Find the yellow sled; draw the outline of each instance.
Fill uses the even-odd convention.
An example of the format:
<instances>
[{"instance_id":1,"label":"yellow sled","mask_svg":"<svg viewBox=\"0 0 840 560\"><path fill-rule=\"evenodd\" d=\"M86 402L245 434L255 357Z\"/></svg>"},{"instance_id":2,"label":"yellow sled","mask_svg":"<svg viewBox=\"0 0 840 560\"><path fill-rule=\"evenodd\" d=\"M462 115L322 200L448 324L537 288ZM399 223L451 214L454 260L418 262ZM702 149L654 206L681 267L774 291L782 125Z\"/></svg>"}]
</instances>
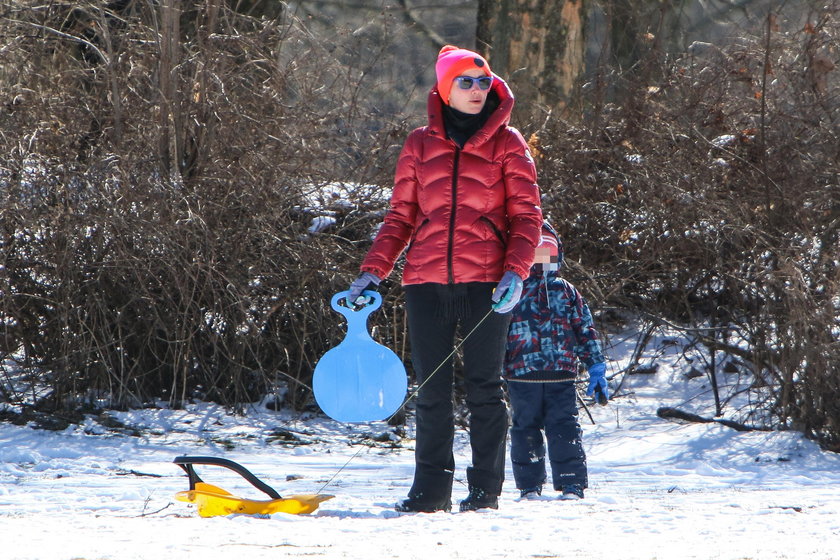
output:
<instances>
[{"instance_id":1,"label":"yellow sled","mask_svg":"<svg viewBox=\"0 0 840 560\"><path fill-rule=\"evenodd\" d=\"M230 460L212 457L180 456L172 461L181 467L189 476L190 490L178 492L175 496L177 500L195 504L201 517L223 516L232 514L265 515L276 513L307 514L316 510L320 503L335 497L327 494L314 494L294 495L283 498L272 488L260 480L244 467ZM269 496L270 500L255 500L238 497L219 487L203 482L193 468L193 464L205 464L225 467L239 474L255 487Z\"/></svg>"}]
</instances>

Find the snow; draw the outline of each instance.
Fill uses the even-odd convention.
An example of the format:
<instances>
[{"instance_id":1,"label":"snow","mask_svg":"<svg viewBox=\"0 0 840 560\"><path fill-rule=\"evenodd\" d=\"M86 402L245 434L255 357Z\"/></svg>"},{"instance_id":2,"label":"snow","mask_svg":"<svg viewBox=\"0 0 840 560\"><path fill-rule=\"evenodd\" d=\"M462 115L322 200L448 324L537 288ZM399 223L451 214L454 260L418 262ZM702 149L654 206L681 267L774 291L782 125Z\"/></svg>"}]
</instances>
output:
<instances>
[{"instance_id":1,"label":"snow","mask_svg":"<svg viewBox=\"0 0 840 560\"><path fill-rule=\"evenodd\" d=\"M56 432L0 423L0 531L3 560L250 558L430 559L435 558L494 559L528 558L611 559L794 559L824 560L840 558L840 455L827 453L794 431L739 432L718 423L688 424L661 419L655 414L659 406L675 406L704 416L713 417L714 405L705 376L689 378L683 374L692 358L671 341L656 350L656 373L621 376L635 342L629 337L610 349L610 375L619 394L605 407L589 404L594 423L580 411L591 484L583 501L562 501L551 490L535 501L519 500L510 469L498 510L457 513L457 501L465 496L464 469L469 460L468 434L459 429L456 439L457 469L453 513L398 515L392 505L407 494L413 471L413 421L409 422L406 437L400 438L384 423L342 424L311 413L274 412L256 405L244 415L234 415L211 403L195 403L185 410L149 409L108 413L140 436L93 416L80 425ZM191 505L174 500L174 494L189 487L185 475L171 460L178 455L211 455L237 461L283 494L324 492L336 495L312 514L199 518ZM225 468L196 466L203 479L246 497L261 499L265 496ZM720 380L727 412L735 414L738 375Z\"/></svg>"},{"instance_id":2,"label":"snow","mask_svg":"<svg viewBox=\"0 0 840 560\"><path fill-rule=\"evenodd\" d=\"M331 216L317 216L312 219L310 227L308 229L309 233L320 233L326 230L330 227L336 224L336 219Z\"/></svg>"},{"instance_id":3,"label":"snow","mask_svg":"<svg viewBox=\"0 0 840 560\"><path fill-rule=\"evenodd\" d=\"M721 148L723 147L730 146L736 142L738 138L736 135L728 134L724 134L726 135L721 135L713 139L711 142L714 146Z\"/></svg>"}]
</instances>

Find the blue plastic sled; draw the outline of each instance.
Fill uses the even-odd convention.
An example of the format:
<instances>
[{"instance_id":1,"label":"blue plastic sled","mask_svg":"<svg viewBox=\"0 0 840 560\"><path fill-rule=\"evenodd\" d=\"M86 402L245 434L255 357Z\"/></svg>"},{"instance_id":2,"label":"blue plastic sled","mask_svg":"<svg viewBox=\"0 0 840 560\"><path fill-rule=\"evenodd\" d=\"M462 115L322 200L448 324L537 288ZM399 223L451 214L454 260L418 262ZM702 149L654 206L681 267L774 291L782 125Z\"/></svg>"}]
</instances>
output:
<instances>
[{"instance_id":1,"label":"blue plastic sled","mask_svg":"<svg viewBox=\"0 0 840 560\"><path fill-rule=\"evenodd\" d=\"M350 294L345 290L334 295L331 301L332 308L343 315L347 321L347 334L341 343L324 354L317 364L313 376L313 390L316 401L325 414L334 419L343 422L367 422L387 419L397 411L403 403L407 389L407 378L404 365L393 351L373 340L367 330L367 317L381 306L382 296L376 291L366 291L362 293L373 300L356 311L337 304Z\"/></svg>"}]
</instances>

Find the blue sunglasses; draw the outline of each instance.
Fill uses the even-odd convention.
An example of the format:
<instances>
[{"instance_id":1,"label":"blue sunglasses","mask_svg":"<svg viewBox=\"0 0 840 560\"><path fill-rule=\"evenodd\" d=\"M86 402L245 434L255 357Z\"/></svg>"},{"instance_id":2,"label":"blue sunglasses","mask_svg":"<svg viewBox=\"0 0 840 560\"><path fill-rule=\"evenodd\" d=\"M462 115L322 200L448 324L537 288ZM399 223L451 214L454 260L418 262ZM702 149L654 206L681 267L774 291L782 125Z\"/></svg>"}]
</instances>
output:
<instances>
[{"instance_id":1,"label":"blue sunglasses","mask_svg":"<svg viewBox=\"0 0 840 560\"><path fill-rule=\"evenodd\" d=\"M488 90L491 86L493 82L493 77L491 76L474 77L466 76L459 76L454 79L460 89L467 90L472 89L474 84L477 84L480 90Z\"/></svg>"}]
</instances>

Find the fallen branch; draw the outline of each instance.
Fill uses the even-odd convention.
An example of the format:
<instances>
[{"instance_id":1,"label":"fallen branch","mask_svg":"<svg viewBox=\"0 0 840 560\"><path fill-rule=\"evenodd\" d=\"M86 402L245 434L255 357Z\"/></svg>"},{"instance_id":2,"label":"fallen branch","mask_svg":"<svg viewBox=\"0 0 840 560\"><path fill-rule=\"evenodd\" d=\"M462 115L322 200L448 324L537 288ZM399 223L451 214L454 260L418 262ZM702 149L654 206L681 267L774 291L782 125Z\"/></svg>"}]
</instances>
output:
<instances>
[{"instance_id":1,"label":"fallen branch","mask_svg":"<svg viewBox=\"0 0 840 560\"><path fill-rule=\"evenodd\" d=\"M579 391L575 387L575 393L578 401L586 413L593 425L597 424L596 423L590 411L585 402L581 396Z\"/></svg>"},{"instance_id":2,"label":"fallen branch","mask_svg":"<svg viewBox=\"0 0 840 560\"><path fill-rule=\"evenodd\" d=\"M771 428L747 425L742 423L730 420L714 418L708 418L674 408L670 407L660 407L657 411L657 416L664 419L674 419L698 423L718 423L734 429L738 431L772 431Z\"/></svg>"}]
</instances>

